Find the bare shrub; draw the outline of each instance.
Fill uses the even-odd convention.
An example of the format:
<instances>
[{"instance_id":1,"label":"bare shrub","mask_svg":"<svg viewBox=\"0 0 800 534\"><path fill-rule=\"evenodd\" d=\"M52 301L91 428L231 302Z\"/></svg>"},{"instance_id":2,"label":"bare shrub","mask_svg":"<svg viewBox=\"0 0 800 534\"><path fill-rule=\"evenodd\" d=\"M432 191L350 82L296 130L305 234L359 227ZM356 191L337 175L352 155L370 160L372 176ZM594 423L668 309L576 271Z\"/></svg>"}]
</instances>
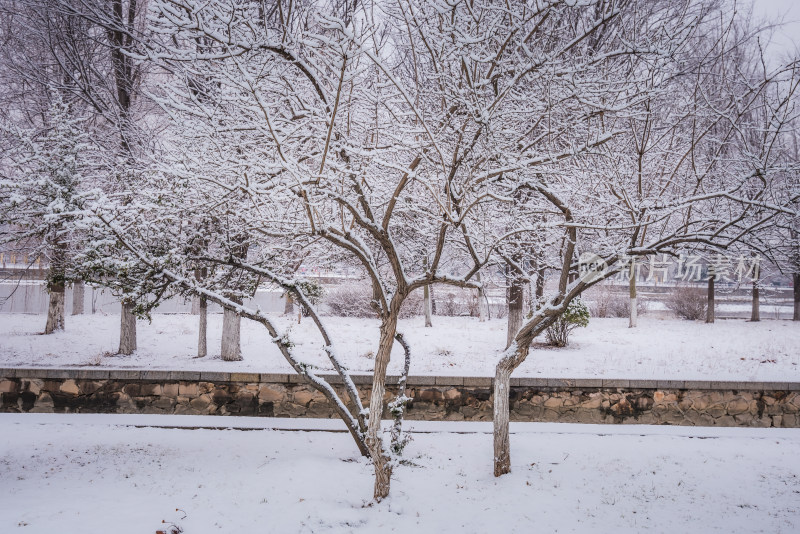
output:
<instances>
[{"instance_id":1,"label":"bare shrub","mask_svg":"<svg viewBox=\"0 0 800 534\"><path fill-rule=\"evenodd\" d=\"M470 315L470 309L467 301L469 297L465 298L463 295L456 291L451 290L442 295L437 298L437 314L444 316L459 316Z\"/></svg>"},{"instance_id":2,"label":"bare shrub","mask_svg":"<svg viewBox=\"0 0 800 534\"><path fill-rule=\"evenodd\" d=\"M597 288L592 295L592 301L589 308L592 317L605 318L611 317L618 318L622 318L629 317L630 311L630 299L628 295L627 287L622 291L615 291L613 287L602 285ZM648 302L640 296L637 300L637 311L638 315L642 315L648 312Z\"/></svg>"},{"instance_id":3,"label":"bare shrub","mask_svg":"<svg viewBox=\"0 0 800 534\"><path fill-rule=\"evenodd\" d=\"M350 317L371 318L377 316L370 303L372 296L372 291L369 285L365 283L351 282L339 285L327 292L322 302L327 306L329 315L344 317Z\"/></svg>"},{"instance_id":4,"label":"bare shrub","mask_svg":"<svg viewBox=\"0 0 800 534\"><path fill-rule=\"evenodd\" d=\"M470 291L467 297L466 305L469 317L478 317L480 314L480 300L478 291Z\"/></svg>"},{"instance_id":5,"label":"bare shrub","mask_svg":"<svg viewBox=\"0 0 800 534\"><path fill-rule=\"evenodd\" d=\"M334 316L346 317L375 318L376 314L370 303L372 296L372 290L369 284L362 282L348 282L335 287L325 292L323 302L327 307L327 314ZM399 314L399 318L408 318L422 314L423 297L421 290L410 294L405 300Z\"/></svg>"},{"instance_id":6,"label":"bare shrub","mask_svg":"<svg viewBox=\"0 0 800 534\"><path fill-rule=\"evenodd\" d=\"M424 297L422 288L408 295L402 305L399 315L400 318L408 318L423 315L423 301Z\"/></svg>"},{"instance_id":7,"label":"bare shrub","mask_svg":"<svg viewBox=\"0 0 800 534\"><path fill-rule=\"evenodd\" d=\"M675 288L666 301L667 308L674 312L679 317L689 320L699 320L705 318L706 314L707 302L705 291L703 289L684 286L680 286Z\"/></svg>"}]
</instances>

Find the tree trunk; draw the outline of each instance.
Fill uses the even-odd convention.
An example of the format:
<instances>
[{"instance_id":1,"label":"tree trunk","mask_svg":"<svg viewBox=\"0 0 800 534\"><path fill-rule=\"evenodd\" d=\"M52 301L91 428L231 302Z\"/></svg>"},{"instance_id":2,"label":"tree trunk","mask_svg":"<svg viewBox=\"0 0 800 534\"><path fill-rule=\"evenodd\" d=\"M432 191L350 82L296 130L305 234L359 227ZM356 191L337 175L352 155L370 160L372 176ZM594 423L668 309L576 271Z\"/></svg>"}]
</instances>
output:
<instances>
[{"instance_id":1,"label":"tree trunk","mask_svg":"<svg viewBox=\"0 0 800 534\"><path fill-rule=\"evenodd\" d=\"M511 374L527 356L529 349L529 342L523 346L518 346L513 354L508 354L497 364L493 388L493 416L494 458L494 476L498 477L511 471L510 466L510 440L509 429L510 407L510 378Z\"/></svg>"},{"instance_id":2,"label":"tree trunk","mask_svg":"<svg viewBox=\"0 0 800 534\"><path fill-rule=\"evenodd\" d=\"M240 338L241 316L234 311L225 308L223 312L223 327L221 345L221 356L223 361L242 361ZM238 299L231 299L238 303Z\"/></svg>"},{"instance_id":3,"label":"tree trunk","mask_svg":"<svg viewBox=\"0 0 800 534\"><path fill-rule=\"evenodd\" d=\"M199 318L198 341L197 357L205 357L207 354L207 299L204 295L199 298Z\"/></svg>"},{"instance_id":4,"label":"tree trunk","mask_svg":"<svg viewBox=\"0 0 800 534\"><path fill-rule=\"evenodd\" d=\"M478 304L479 322L486 322L488 315L488 303L480 272L476 274L476 280L480 285L478 289Z\"/></svg>"},{"instance_id":5,"label":"tree trunk","mask_svg":"<svg viewBox=\"0 0 800 534\"><path fill-rule=\"evenodd\" d=\"M121 320L119 354L129 355L136 351L137 347L136 316L133 314L134 304L123 301L121 309Z\"/></svg>"},{"instance_id":6,"label":"tree trunk","mask_svg":"<svg viewBox=\"0 0 800 534\"><path fill-rule=\"evenodd\" d=\"M707 294L707 312L706 323L715 323L715 284L714 275L710 274L709 276Z\"/></svg>"},{"instance_id":7,"label":"tree trunk","mask_svg":"<svg viewBox=\"0 0 800 534\"><path fill-rule=\"evenodd\" d=\"M636 278L635 259L631 259L631 263L629 281L629 295L630 301L629 324L629 328L634 328L637 326L638 310L636 283Z\"/></svg>"},{"instance_id":8,"label":"tree trunk","mask_svg":"<svg viewBox=\"0 0 800 534\"><path fill-rule=\"evenodd\" d=\"M65 326L65 284L62 282L56 282L49 285L49 301L47 319L44 333L49 334L60 330L64 330Z\"/></svg>"},{"instance_id":9,"label":"tree trunk","mask_svg":"<svg viewBox=\"0 0 800 534\"><path fill-rule=\"evenodd\" d=\"M401 454L407 442L407 440L402 431L402 426L408 399L406 392L407 379L409 374L411 354L410 347L404 338L402 334L398 333L395 338L401 345L404 351L404 365L403 372L398 382L398 393L394 400L390 405L390 410L394 418L394 422L391 432L391 443L392 451L397 455Z\"/></svg>"},{"instance_id":10,"label":"tree trunk","mask_svg":"<svg viewBox=\"0 0 800 534\"><path fill-rule=\"evenodd\" d=\"M384 320L380 329L380 338L379 345L375 360L375 365L370 399L368 425L366 441L375 472L374 498L379 501L389 495L392 467L389 458L383 449L383 443L381 437L381 421L385 389L386 372L391 355L391 351L395 338L397 322L396 314L394 313Z\"/></svg>"},{"instance_id":11,"label":"tree trunk","mask_svg":"<svg viewBox=\"0 0 800 534\"><path fill-rule=\"evenodd\" d=\"M84 282L78 281L73 284L72 315L79 315L84 314L85 286Z\"/></svg>"},{"instance_id":12,"label":"tree trunk","mask_svg":"<svg viewBox=\"0 0 800 534\"><path fill-rule=\"evenodd\" d=\"M752 295L752 299L751 322L760 322L760 310L759 293L759 289L757 280L753 281Z\"/></svg>"},{"instance_id":13,"label":"tree trunk","mask_svg":"<svg viewBox=\"0 0 800 534\"><path fill-rule=\"evenodd\" d=\"M507 343L506 348L510 346L523 323L524 307L524 286L523 281L516 272L512 272L509 287L507 291L508 309Z\"/></svg>"},{"instance_id":14,"label":"tree trunk","mask_svg":"<svg viewBox=\"0 0 800 534\"><path fill-rule=\"evenodd\" d=\"M430 285L425 285L423 289L423 303L425 322L425 327L432 327L432 320L431 316L432 312L430 290Z\"/></svg>"},{"instance_id":15,"label":"tree trunk","mask_svg":"<svg viewBox=\"0 0 800 534\"><path fill-rule=\"evenodd\" d=\"M537 274L535 294L537 303L536 305L537 309L542 305L544 297L545 272L545 268L540 264L539 268L537 270Z\"/></svg>"},{"instance_id":16,"label":"tree trunk","mask_svg":"<svg viewBox=\"0 0 800 534\"><path fill-rule=\"evenodd\" d=\"M293 301L289 292L287 291L285 294L284 315L291 316L294 312L294 306Z\"/></svg>"},{"instance_id":17,"label":"tree trunk","mask_svg":"<svg viewBox=\"0 0 800 534\"><path fill-rule=\"evenodd\" d=\"M794 300L793 317L793 321L800 321L800 273L793 273L793 294Z\"/></svg>"}]
</instances>

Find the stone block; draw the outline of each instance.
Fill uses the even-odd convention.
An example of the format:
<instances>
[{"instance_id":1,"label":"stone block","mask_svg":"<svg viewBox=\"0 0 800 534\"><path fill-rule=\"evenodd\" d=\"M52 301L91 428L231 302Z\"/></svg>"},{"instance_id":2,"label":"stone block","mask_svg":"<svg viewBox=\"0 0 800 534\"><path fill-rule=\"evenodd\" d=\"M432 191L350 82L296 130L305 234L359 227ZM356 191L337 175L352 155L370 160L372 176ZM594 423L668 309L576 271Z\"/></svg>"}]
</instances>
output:
<instances>
[{"instance_id":1,"label":"stone block","mask_svg":"<svg viewBox=\"0 0 800 534\"><path fill-rule=\"evenodd\" d=\"M160 381L169 380L171 372L163 370L141 370L141 380L147 380Z\"/></svg>"},{"instance_id":2,"label":"stone block","mask_svg":"<svg viewBox=\"0 0 800 534\"><path fill-rule=\"evenodd\" d=\"M179 384L175 383L168 383L163 385L161 394L162 396L175 398L179 395L180 388Z\"/></svg>"},{"instance_id":3,"label":"stone block","mask_svg":"<svg viewBox=\"0 0 800 534\"><path fill-rule=\"evenodd\" d=\"M747 400L739 398L729 402L726 406L727 411L729 415L736 415L745 413L749 412L750 404Z\"/></svg>"},{"instance_id":4,"label":"stone block","mask_svg":"<svg viewBox=\"0 0 800 534\"><path fill-rule=\"evenodd\" d=\"M153 400L149 405L160 410L171 411L174 403L173 400L165 396L163 396Z\"/></svg>"},{"instance_id":5,"label":"stone block","mask_svg":"<svg viewBox=\"0 0 800 534\"><path fill-rule=\"evenodd\" d=\"M203 395L196 398L189 402L189 406L198 413L204 414L208 412L210 407L212 403L210 397L207 395Z\"/></svg>"},{"instance_id":6,"label":"stone block","mask_svg":"<svg viewBox=\"0 0 800 534\"><path fill-rule=\"evenodd\" d=\"M292 397L295 403L305 406L308 406L311 401L326 401L327 399L320 393L314 390L305 390L301 389L293 393Z\"/></svg>"},{"instance_id":7,"label":"stone block","mask_svg":"<svg viewBox=\"0 0 800 534\"><path fill-rule=\"evenodd\" d=\"M715 419L714 424L717 426L731 427L738 426L733 416L727 415L722 416Z\"/></svg>"},{"instance_id":8,"label":"stone block","mask_svg":"<svg viewBox=\"0 0 800 534\"><path fill-rule=\"evenodd\" d=\"M0 383L0 393L11 393L17 391L17 382L10 380L2 380Z\"/></svg>"},{"instance_id":9,"label":"stone block","mask_svg":"<svg viewBox=\"0 0 800 534\"><path fill-rule=\"evenodd\" d=\"M60 392L72 395L77 395L81 392L75 380L69 379L63 382L59 389Z\"/></svg>"},{"instance_id":10,"label":"stone block","mask_svg":"<svg viewBox=\"0 0 800 534\"><path fill-rule=\"evenodd\" d=\"M580 407L585 410L595 410L601 408L603 398L601 394L597 393L593 393L595 394L590 394L588 400L585 400L580 403Z\"/></svg>"},{"instance_id":11,"label":"stone block","mask_svg":"<svg viewBox=\"0 0 800 534\"><path fill-rule=\"evenodd\" d=\"M234 382L257 383L260 381L260 375L257 373L231 373L229 381Z\"/></svg>"},{"instance_id":12,"label":"stone block","mask_svg":"<svg viewBox=\"0 0 800 534\"><path fill-rule=\"evenodd\" d=\"M706 413L715 419L719 418L726 415L727 413L726 407L721 404L714 404L707 406Z\"/></svg>"},{"instance_id":13,"label":"stone block","mask_svg":"<svg viewBox=\"0 0 800 534\"><path fill-rule=\"evenodd\" d=\"M45 382L40 379L34 379L25 382L28 391L35 395L39 395L43 388ZM60 387L60 383L55 383L55 387L50 387L51 382L46 389L51 390L56 390Z\"/></svg>"},{"instance_id":14,"label":"stone block","mask_svg":"<svg viewBox=\"0 0 800 534\"><path fill-rule=\"evenodd\" d=\"M551 398L547 398L544 402L543 405L548 408L557 408L562 406L564 401L560 398L556 397L549 397Z\"/></svg>"},{"instance_id":15,"label":"stone block","mask_svg":"<svg viewBox=\"0 0 800 534\"><path fill-rule=\"evenodd\" d=\"M408 386L432 386L436 384L436 377L432 376L417 375L413 376L413 375L408 377Z\"/></svg>"},{"instance_id":16,"label":"stone block","mask_svg":"<svg viewBox=\"0 0 800 534\"><path fill-rule=\"evenodd\" d=\"M532 388L543 388L547 387L547 378L527 377L524 376L517 379L519 387ZM492 379L490 377L490 384Z\"/></svg>"},{"instance_id":17,"label":"stone block","mask_svg":"<svg viewBox=\"0 0 800 534\"><path fill-rule=\"evenodd\" d=\"M637 380L629 380L629 388L634 389L659 389L658 380L635 379Z\"/></svg>"},{"instance_id":18,"label":"stone block","mask_svg":"<svg viewBox=\"0 0 800 534\"><path fill-rule=\"evenodd\" d=\"M581 378L574 381L575 382L574 387L584 389L584 388L589 389L599 388L603 387L603 379L597 378Z\"/></svg>"},{"instance_id":19,"label":"stone block","mask_svg":"<svg viewBox=\"0 0 800 534\"><path fill-rule=\"evenodd\" d=\"M283 384L288 383L288 374L270 373L260 373L260 383L272 383Z\"/></svg>"},{"instance_id":20,"label":"stone block","mask_svg":"<svg viewBox=\"0 0 800 534\"><path fill-rule=\"evenodd\" d=\"M782 417L782 428L796 428L800 427L800 417L795 414L784 414Z\"/></svg>"},{"instance_id":21,"label":"stone block","mask_svg":"<svg viewBox=\"0 0 800 534\"><path fill-rule=\"evenodd\" d=\"M602 379L602 387L607 388L630 388L630 380L624 379Z\"/></svg>"},{"instance_id":22,"label":"stone block","mask_svg":"<svg viewBox=\"0 0 800 534\"><path fill-rule=\"evenodd\" d=\"M178 386L178 394L182 396L194 397L198 395L199 389L198 384L194 382L181 382Z\"/></svg>"},{"instance_id":23,"label":"stone block","mask_svg":"<svg viewBox=\"0 0 800 534\"><path fill-rule=\"evenodd\" d=\"M170 371L168 379L178 381L196 381L200 380L201 375L200 371Z\"/></svg>"},{"instance_id":24,"label":"stone block","mask_svg":"<svg viewBox=\"0 0 800 534\"><path fill-rule=\"evenodd\" d=\"M463 385L466 387L470 387L491 388L493 380L491 377L463 377ZM522 380L527 380L523 378Z\"/></svg>"},{"instance_id":25,"label":"stone block","mask_svg":"<svg viewBox=\"0 0 800 534\"><path fill-rule=\"evenodd\" d=\"M560 388L565 388L574 387L574 379L556 378L548 378L546 383L547 387Z\"/></svg>"},{"instance_id":26,"label":"stone block","mask_svg":"<svg viewBox=\"0 0 800 534\"><path fill-rule=\"evenodd\" d=\"M102 388L106 383L106 381L100 380L82 380L78 383L81 395L92 395Z\"/></svg>"},{"instance_id":27,"label":"stone block","mask_svg":"<svg viewBox=\"0 0 800 534\"><path fill-rule=\"evenodd\" d=\"M788 382L762 382L760 388L757 389L760 391L768 392L783 391L789 391L789 386Z\"/></svg>"},{"instance_id":28,"label":"stone block","mask_svg":"<svg viewBox=\"0 0 800 534\"><path fill-rule=\"evenodd\" d=\"M657 383L659 389L673 389L680 390L685 389L686 385L685 381L677 380L658 380Z\"/></svg>"},{"instance_id":29,"label":"stone block","mask_svg":"<svg viewBox=\"0 0 800 534\"><path fill-rule=\"evenodd\" d=\"M464 378L459 376L436 376L435 379L435 384L443 386L464 386Z\"/></svg>"},{"instance_id":30,"label":"stone block","mask_svg":"<svg viewBox=\"0 0 800 534\"><path fill-rule=\"evenodd\" d=\"M453 387L454 388L449 388L444 391L444 399L452 401L461 398L461 394L459 390L458 389Z\"/></svg>"},{"instance_id":31,"label":"stone block","mask_svg":"<svg viewBox=\"0 0 800 534\"><path fill-rule=\"evenodd\" d=\"M732 391L747 390L752 389L749 387L747 382L723 381L711 381L709 389L714 390Z\"/></svg>"},{"instance_id":32,"label":"stone block","mask_svg":"<svg viewBox=\"0 0 800 534\"><path fill-rule=\"evenodd\" d=\"M306 378L305 378L299 374L295 373L290 373L292 374L287 374L287 383L294 384L303 384L307 383L307 382Z\"/></svg>"},{"instance_id":33,"label":"stone block","mask_svg":"<svg viewBox=\"0 0 800 534\"><path fill-rule=\"evenodd\" d=\"M137 380L141 378L141 371L137 370L111 369L113 370L109 370L109 379L122 381L127 380Z\"/></svg>"},{"instance_id":34,"label":"stone block","mask_svg":"<svg viewBox=\"0 0 800 534\"><path fill-rule=\"evenodd\" d=\"M200 379L203 381L216 382L226 382L230 381L230 373L224 372L219 372L201 371L201 375Z\"/></svg>"},{"instance_id":35,"label":"stone block","mask_svg":"<svg viewBox=\"0 0 800 534\"><path fill-rule=\"evenodd\" d=\"M107 369L78 369L74 371L74 378L78 379L87 380L104 380L108 379L110 375L110 371Z\"/></svg>"},{"instance_id":36,"label":"stone block","mask_svg":"<svg viewBox=\"0 0 800 534\"><path fill-rule=\"evenodd\" d=\"M443 399L443 395L441 391L437 389L422 389L417 391L417 395L415 401L418 399L423 402L432 402L439 401Z\"/></svg>"},{"instance_id":37,"label":"stone block","mask_svg":"<svg viewBox=\"0 0 800 534\"><path fill-rule=\"evenodd\" d=\"M73 378L70 370L62 369L38 368L31 368L27 369L17 369L17 377L27 379L37 378L48 379L62 379Z\"/></svg>"}]
</instances>

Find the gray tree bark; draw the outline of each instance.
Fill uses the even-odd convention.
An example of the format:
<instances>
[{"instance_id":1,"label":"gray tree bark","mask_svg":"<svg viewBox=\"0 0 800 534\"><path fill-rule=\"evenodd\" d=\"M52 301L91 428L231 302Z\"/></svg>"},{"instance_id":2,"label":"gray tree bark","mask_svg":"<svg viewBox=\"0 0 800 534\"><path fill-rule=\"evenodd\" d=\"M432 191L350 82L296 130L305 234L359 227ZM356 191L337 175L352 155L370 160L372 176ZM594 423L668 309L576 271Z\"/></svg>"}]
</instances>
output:
<instances>
[{"instance_id":1,"label":"gray tree bark","mask_svg":"<svg viewBox=\"0 0 800 534\"><path fill-rule=\"evenodd\" d=\"M130 355L137 349L137 337L136 318L133 312L134 304L123 301L121 309L121 320L119 354Z\"/></svg>"},{"instance_id":2,"label":"gray tree bark","mask_svg":"<svg viewBox=\"0 0 800 534\"><path fill-rule=\"evenodd\" d=\"M44 334L50 334L56 331L64 330L65 326L65 286L63 282L50 284L49 293L49 300L46 324Z\"/></svg>"},{"instance_id":3,"label":"gray tree bark","mask_svg":"<svg viewBox=\"0 0 800 534\"><path fill-rule=\"evenodd\" d=\"M84 282L79 281L74 283L73 282L72 315L77 315L84 314L85 286Z\"/></svg>"},{"instance_id":4,"label":"gray tree bark","mask_svg":"<svg viewBox=\"0 0 800 534\"><path fill-rule=\"evenodd\" d=\"M366 442L375 472L374 498L379 501L388 496L393 466L383 447L383 441L381 437L381 419L384 401L386 373L391 354L391 350L395 339L397 323L397 316L402 301L392 301L396 306L383 321L380 330L380 337L378 350L376 355L370 402Z\"/></svg>"},{"instance_id":5,"label":"gray tree bark","mask_svg":"<svg viewBox=\"0 0 800 534\"><path fill-rule=\"evenodd\" d=\"M507 335L507 342L506 349L510 346L523 323L524 309L524 282L517 271L508 265L508 271L510 274L510 284L507 291L508 312Z\"/></svg>"},{"instance_id":6,"label":"gray tree bark","mask_svg":"<svg viewBox=\"0 0 800 534\"><path fill-rule=\"evenodd\" d=\"M241 327L241 316L235 312L226 308L223 312L223 327L221 345L221 356L224 361L238 361L242 360L240 339ZM231 299L238 302L237 299Z\"/></svg>"},{"instance_id":7,"label":"gray tree bark","mask_svg":"<svg viewBox=\"0 0 800 534\"><path fill-rule=\"evenodd\" d=\"M479 322L486 322L488 315L488 302L487 300L484 286L482 285L482 281L480 271L476 275L476 281L481 284L478 290L478 304Z\"/></svg>"},{"instance_id":8,"label":"gray tree bark","mask_svg":"<svg viewBox=\"0 0 800 534\"><path fill-rule=\"evenodd\" d=\"M425 321L425 327L432 327L432 311L430 290L430 286L426 285L423 289L423 305Z\"/></svg>"},{"instance_id":9,"label":"gray tree bark","mask_svg":"<svg viewBox=\"0 0 800 534\"><path fill-rule=\"evenodd\" d=\"M709 273L709 276L707 292L707 312L706 323L715 323L715 277L713 273Z\"/></svg>"},{"instance_id":10,"label":"gray tree bark","mask_svg":"<svg viewBox=\"0 0 800 534\"><path fill-rule=\"evenodd\" d=\"M793 297L794 301L793 316L793 321L800 321L800 273L793 273Z\"/></svg>"},{"instance_id":11,"label":"gray tree bark","mask_svg":"<svg viewBox=\"0 0 800 534\"><path fill-rule=\"evenodd\" d=\"M511 471L510 464L510 440L509 429L510 407L510 377L512 373L527 357L531 340L527 339L516 346L514 352L506 355L498 364L493 385L493 418L494 476L498 477Z\"/></svg>"},{"instance_id":12,"label":"gray tree bark","mask_svg":"<svg viewBox=\"0 0 800 534\"><path fill-rule=\"evenodd\" d=\"M637 327L638 312L638 308L636 284L636 276L635 259L632 259L631 262L629 282L629 298L630 302L629 323L629 328L633 328Z\"/></svg>"},{"instance_id":13,"label":"gray tree bark","mask_svg":"<svg viewBox=\"0 0 800 534\"><path fill-rule=\"evenodd\" d=\"M207 354L207 300L205 296L201 296L199 299L199 309L198 313L199 317L198 342L197 357L205 357Z\"/></svg>"},{"instance_id":14,"label":"gray tree bark","mask_svg":"<svg viewBox=\"0 0 800 534\"><path fill-rule=\"evenodd\" d=\"M751 322L760 322L760 313L759 290L758 284L755 279L753 282L752 295Z\"/></svg>"},{"instance_id":15,"label":"gray tree bark","mask_svg":"<svg viewBox=\"0 0 800 534\"><path fill-rule=\"evenodd\" d=\"M544 266L540 264L537 270L537 275L535 291L535 295L538 309L543 301L544 294L545 276L545 270Z\"/></svg>"}]
</instances>

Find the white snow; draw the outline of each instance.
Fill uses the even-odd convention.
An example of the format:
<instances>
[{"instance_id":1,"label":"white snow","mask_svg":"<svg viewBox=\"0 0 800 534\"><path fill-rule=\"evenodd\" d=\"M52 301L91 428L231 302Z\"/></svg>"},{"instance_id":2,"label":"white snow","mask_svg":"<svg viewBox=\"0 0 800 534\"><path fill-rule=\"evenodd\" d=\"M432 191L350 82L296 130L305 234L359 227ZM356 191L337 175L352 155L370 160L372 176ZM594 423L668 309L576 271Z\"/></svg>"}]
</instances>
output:
<instances>
[{"instance_id":1,"label":"white snow","mask_svg":"<svg viewBox=\"0 0 800 534\"><path fill-rule=\"evenodd\" d=\"M346 433L264 430L253 431L133 427L142 424L181 425L184 418L173 416L126 416L1 414L0 429L0 532L76 532L153 533L177 525L185 532L659 532L791 533L800 530L800 429L725 429L512 423L512 473L496 480L491 473L491 436L488 425L465 425L433 422L406 447L406 463L395 470L390 497L381 503L372 503L372 471ZM241 418L189 418L199 424L240 426ZM283 425L287 422L249 418L243 427ZM331 421L303 420L305 428L330 428Z\"/></svg>"},{"instance_id":2,"label":"white snow","mask_svg":"<svg viewBox=\"0 0 800 534\"><path fill-rule=\"evenodd\" d=\"M588 328L574 330L570 347L559 349L537 344L514 376L700 379L787 381L800 380L800 324L781 320L767 320L757 323L735 320L719 321L715 324L643 317L638 328L627 329L627 319L592 319ZM272 372L293 372L272 343L263 327L250 321L242 321L243 362L223 362L219 357L221 315L209 315L209 358L195 358L197 317L189 315L153 315L153 323L138 322L138 351L132 356L115 356L119 333L119 316L89 315L67 317L66 331L47 336L37 334L43 330L44 316L5 314L0 316L0 366L60 366ZM400 321L399 327L412 347L411 375L491 376L505 341L506 321L496 320L481 323L475 318L434 317L434 328L424 328L422 317ZM371 373L377 344L378 322L370 319L323 317L342 363L353 372ZM300 360L327 369L332 369L322 350L322 341L311 320L304 320L300 325L292 324L290 334ZM402 366L402 349L396 346L389 373L399 374ZM290 319L278 317L280 327L289 327Z\"/></svg>"}]
</instances>

